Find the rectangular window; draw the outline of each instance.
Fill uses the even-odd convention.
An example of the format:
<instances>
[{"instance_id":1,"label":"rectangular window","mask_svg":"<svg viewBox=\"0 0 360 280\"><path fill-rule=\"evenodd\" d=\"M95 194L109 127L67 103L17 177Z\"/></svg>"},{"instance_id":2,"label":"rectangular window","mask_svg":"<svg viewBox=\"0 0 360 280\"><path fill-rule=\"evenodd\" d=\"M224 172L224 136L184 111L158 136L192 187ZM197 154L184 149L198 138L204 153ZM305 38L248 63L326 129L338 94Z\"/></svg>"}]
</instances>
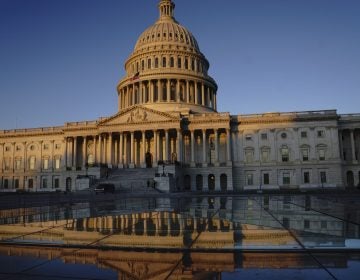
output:
<instances>
[{"instance_id":1,"label":"rectangular window","mask_svg":"<svg viewBox=\"0 0 360 280\"><path fill-rule=\"evenodd\" d=\"M304 220L304 229L309 229L310 227L310 221L308 220Z\"/></svg>"},{"instance_id":2,"label":"rectangular window","mask_svg":"<svg viewBox=\"0 0 360 280\"><path fill-rule=\"evenodd\" d=\"M325 159L325 150L324 149L320 149L319 152L319 159L320 161L324 161Z\"/></svg>"},{"instance_id":3,"label":"rectangular window","mask_svg":"<svg viewBox=\"0 0 360 280\"><path fill-rule=\"evenodd\" d=\"M42 188L47 188L47 178L43 178L42 181Z\"/></svg>"},{"instance_id":4,"label":"rectangular window","mask_svg":"<svg viewBox=\"0 0 360 280\"><path fill-rule=\"evenodd\" d=\"M14 184L14 186L17 190L19 187L19 179L15 179Z\"/></svg>"},{"instance_id":5,"label":"rectangular window","mask_svg":"<svg viewBox=\"0 0 360 280\"><path fill-rule=\"evenodd\" d=\"M180 56L178 59L177 65L178 63L178 67L180 70L182 66L182 62Z\"/></svg>"},{"instance_id":6,"label":"rectangular window","mask_svg":"<svg viewBox=\"0 0 360 280\"><path fill-rule=\"evenodd\" d=\"M302 160L304 161L308 161L309 159L309 150L307 149L302 149L301 153L302 151Z\"/></svg>"},{"instance_id":7,"label":"rectangular window","mask_svg":"<svg viewBox=\"0 0 360 280\"><path fill-rule=\"evenodd\" d=\"M327 178L326 173L325 171L321 171L320 174L320 179L321 183L326 183L327 182Z\"/></svg>"},{"instance_id":8,"label":"rectangular window","mask_svg":"<svg viewBox=\"0 0 360 280\"><path fill-rule=\"evenodd\" d=\"M54 186L56 189L60 187L60 182L59 178L55 178L54 181Z\"/></svg>"},{"instance_id":9,"label":"rectangular window","mask_svg":"<svg viewBox=\"0 0 360 280\"><path fill-rule=\"evenodd\" d=\"M269 160L269 150L262 150L261 155L263 163L264 162L268 162Z\"/></svg>"},{"instance_id":10,"label":"rectangular window","mask_svg":"<svg viewBox=\"0 0 360 280\"><path fill-rule=\"evenodd\" d=\"M43 168L44 170L48 170L49 168L49 159L48 158L44 158L43 161Z\"/></svg>"},{"instance_id":11,"label":"rectangular window","mask_svg":"<svg viewBox=\"0 0 360 280\"><path fill-rule=\"evenodd\" d=\"M58 170L60 169L60 158L56 158L55 161L55 169Z\"/></svg>"},{"instance_id":12,"label":"rectangular window","mask_svg":"<svg viewBox=\"0 0 360 280\"><path fill-rule=\"evenodd\" d=\"M283 185L290 185L290 173L286 172L287 173L283 173Z\"/></svg>"},{"instance_id":13,"label":"rectangular window","mask_svg":"<svg viewBox=\"0 0 360 280\"><path fill-rule=\"evenodd\" d=\"M321 138L325 136L325 132L323 130L319 130L318 132L317 130L317 135L320 139Z\"/></svg>"},{"instance_id":14,"label":"rectangular window","mask_svg":"<svg viewBox=\"0 0 360 280\"><path fill-rule=\"evenodd\" d=\"M56 150L60 150L61 146L61 144L55 144L55 148Z\"/></svg>"},{"instance_id":15,"label":"rectangular window","mask_svg":"<svg viewBox=\"0 0 360 280\"><path fill-rule=\"evenodd\" d=\"M310 173L308 172L304 172L303 175L303 183L305 184L309 184L310 182Z\"/></svg>"},{"instance_id":16,"label":"rectangular window","mask_svg":"<svg viewBox=\"0 0 360 280\"><path fill-rule=\"evenodd\" d=\"M253 162L254 152L253 150L249 150L245 151L245 154L246 162L249 163Z\"/></svg>"},{"instance_id":17,"label":"rectangular window","mask_svg":"<svg viewBox=\"0 0 360 280\"><path fill-rule=\"evenodd\" d=\"M4 179L4 188L7 189L8 189L9 185L9 183L8 179Z\"/></svg>"},{"instance_id":18,"label":"rectangular window","mask_svg":"<svg viewBox=\"0 0 360 280\"><path fill-rule=\"evenodd\" d=\"M282 162L288 162L289 160L289 152L288 148L282 148L281 150Z\"/></svg>"},{"instance_id":19,"label":"rectangular window","mask_svg":"<svg viewBox=\"0 0 360 280\"><path fill-rule=\"evenodd\" d=\"M15 168L16 170L20 170L21 168L21 159L16 159L15 162Z\"/></svg>"},{"instance_id":20,"label":"rectangular window","mask_svg":"<svg viewBox=\"0 0 360 280\"><path fill-rule=\"evenodd\" d=\"M252 135L246 135L245 137L246 141L251 141L252 139Z\"/></svg>"},{"instance_id":21,"label":"rectangular window","mask_svg":"<svg viewBox=\"0 0 360 280\"><path fill-rule=\"evenodd\" d=\"M327 221L321 221L321 229L327 229Z\"/></svg>"},{"instance_id":22,"label":"rectangular window","mask_svg":"<svg viewBox=\"0 0 360 280\"><path fill-rule=\"evenodd\" d=\"M301 138L307 138L307 132L306 131L302 131L301 134Z\"/></svg>"},{"instance_id":23,"label":"rectangular window","mask_svg":"<svg viewBox=\"0 0 360 280\"><path fill-rule=\"evenodd\" d=\"M253 174L247 174L247 178L246 176L247 180L247 185L251 186L252 184L253 186Z\"/></svg>"},{"instance_id":24,"label":"rectangular window","mask_svg":"<svg viewBox=\"0 0 360 280\"><path fill-rule=\"evenodd\" d=\"M34 184L33 179L29 179L28 182L28 188L31 188L32 190L33 186L33 182Z\"/></svg>"},{"instance_id":25,"label":"rectangular window","mask_svg":"<svg viewBox=\"0 0 360 280\"><path fill-rule=\"evenodd\" d=\"M269 185L270 184L269 180L270 182L269 178L269 174L268 173L264 173L263 176L263 184L265 185Z\"/></svg>"},{"instance_id":26,"label":"rectangular window","mask_svg":"<svg viewBox=\"0 0 360 280\"><path fill-rule=\"evenodd\" d=\"M43 148L44 150L48 150L49 148L49 144L44 144Z\"/></svg>"},{"instance_id":27,"label":"rectangular window","mask_svg":"<svg viewBox=\"0 0 360 280\"><path fill-rule=\"evenodd\" d=\"M266 133L262 133L261 136L262 141L263 140L267 140L268 138Z\"/></svg>"},{"instance_id":28,"label":"rectangular window","mask_svg":"<svg viewBox=\"0 0 360 280\"><path fill-rule=\"evenodd\" d=\"M35 170L35 164L36 160L35 157L30 157L29 164L29 169L31 170Z\"/></svg>"}]
</instances>

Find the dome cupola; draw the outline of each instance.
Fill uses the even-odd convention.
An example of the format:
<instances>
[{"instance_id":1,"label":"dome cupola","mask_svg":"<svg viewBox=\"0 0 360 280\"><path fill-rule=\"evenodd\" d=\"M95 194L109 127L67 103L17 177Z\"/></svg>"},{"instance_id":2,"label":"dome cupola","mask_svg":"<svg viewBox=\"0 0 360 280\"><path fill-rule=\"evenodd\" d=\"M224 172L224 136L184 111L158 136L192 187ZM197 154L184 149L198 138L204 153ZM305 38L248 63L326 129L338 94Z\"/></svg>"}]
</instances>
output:
<instances>
[{"instance_id":1,"label":"dome cupola","mask_svg":"<svg viewBox=\"0 0 360 280\"><path fill-rule=\"evenodd\" d=\"M216 96L217 86L214 80L208 75L209 63L200 50L197 42L194 36L184 27L177 22L174 17L175 5L172 0L161 0L158 5L159 13L159 19L139 36L133 52L127 60L125 64L126 75L119 83L118 87L119 107L119 111L139 104L160 111L182 111L186 109L196 112L201 112L216 111Z\"/></svg>"}]
</instances>

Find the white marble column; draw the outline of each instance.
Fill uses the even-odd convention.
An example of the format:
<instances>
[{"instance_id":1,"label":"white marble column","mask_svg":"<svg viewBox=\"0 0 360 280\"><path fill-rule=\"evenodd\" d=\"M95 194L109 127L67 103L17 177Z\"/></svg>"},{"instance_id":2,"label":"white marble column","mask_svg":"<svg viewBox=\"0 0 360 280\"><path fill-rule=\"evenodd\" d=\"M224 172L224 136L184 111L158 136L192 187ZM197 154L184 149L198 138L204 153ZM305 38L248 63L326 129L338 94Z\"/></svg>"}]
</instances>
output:
<instances>
[{"instance_id":1,"label":"white marble column","mask_svg":"<svg viewBox=\"0 0 360 280\"><path fill-rule=\"evenodd\" d=\"M176 80L176 93L175 100L176 102L180 102L181 101L180 94L181 96L180 91L180 80Z\"/></svg>"},{"instance_id":2,"label":"white marble column","mask_svg":"<svg viewBox=\"0 0 360 280\"><path fill-rule=\"evenodd\" d=\"M134 133L132 130L131 134L130 149L130 168L134 168L135 167L134 156Z\"/></svg>"},{"instance_id":3,"label":"white marble column","mask_svg":"<svg viewBox=\"0 0 360 280\"><path fill-rule=\"evenodd\" d=\"M354 162L356 161L355 146L354 135L354 131L352 128L350 131L351 150L352 161Z\"/></svg>"},{"instance_id":4,"label":"white marble column","mask_svg":"<svg viewBox=\"0 0 360 280\"><path fill-rule=\"evenodd\" d=\"M102 136L100 133L99 137L98 146L98 155L99 163L101 164L103 163L103 159L102 144Z\"/></svg>"},{"instance_id":5,"label":"white marble column","mask_svg":"<svg viewBox=\"0 0 360 280\"><path fill-rule=\"evenodd\" d=\"M177 129L177 134L176 149L177 157L177 161L180 162L182 161L182 151L181 153L182 149L181 147L182 145L182 133L180 129L178 131Z\"/></svg>"},{"instance_id":6,"label":"white marble column","mask_svg":"<svg viewBox=\"0 0 360 280\"><path fill-rule=\"evenodd\" d=\"M164 159L165 161L169 161L169 132L166 128L165 133L165 155Z\"/></svg>"},{"instance_id":7,"label":"white marble column","mask_svg":"<svg viewBox=\"0 0 360 280\"><path fill-rule=\"evenodd\" d=\"M199 104L198 91L198 82L195 81L194 84L194 102L197 106Z\"/></svg>"},{"instance_id":8,"label":"white marble column","mask_svg":"<svg viewBox=\"0 0 360 280\"><path fill-rule=\"evenodd\" d=\"M145 156L146 150L146 131L142 131L142 139L141 156L141 166L142 168L146 168Z\"/></svg>"},{"instance_id":9,"label":"white marble column","mask_svg":"<svg viewBox=\"0 0 360 280\"><path fill-rule=\"evenodd\" d=\"M123 132L120 132L119 147L119 164L118 166L119 168L123 168L124 164L123 157Z\"/></svg>"},{"instance_id":10,"label":"white marble column","mask_svg":"<svg viewBox=\"0 0 360 280\"><path fill-rule=\"evenodd\" d=\"M154 133L154 142L155 158L155 165L153 166L157 166L159 159L159 138L158 131L155 130Z\"/></svg>"},{"instance_id":11,"label":"white marble column","mask_svg":"<svg viewBox=\"0 0 360 280\"><path fill-rule=\"evenodd\" d=\"M191 164L190 162L191 167L195 167L195 143L194 130L192 130L190 131L191 135Z\"/></svg>"},{"instance_id":12,"label":"white marble column","mask_svg":"<svg viewBox=\"0 0 360 280\"><path fill-rule=\"evenodd\" d=\"M107 163L109 168L112 168L113 160L113 137L112 133L109 133L108 136L107 154Z\"/></svg>"},{"instance_id":13,"label":"white marble column","mask_svg":"<svg viewBox=\"0 0 360 280\"><path fill-rule=\"evenodd\" d=\"M190 81L186 80L186 103L190 103L190 87L189 82Z\"/></svg>"},{"instance_id":14,"label":"white marble column","mask_svg":"<svg viewBox=\"0 0 360 280\"><path fill-rule=\"evenodd\" d=\"M167 81L167 102L170 102L171 98L171 81L169 78Z\"/></svg>"},{"instance_id":15,"label":"white marble column","mask_svg":"<svg viewBox=\"0 0 360 280\"><path fill-rule=\"evenodd\" d=\"M96 165L98 160L97 151L97 138L96 140L97 136L95 134L93 137L93 152L94 158L94 162Z\"/></svg>"},{"instance_id":16,"label":"white marble column","mask_svg":"<svg viewBox=\"0 0 360 280\"><path fill-rule=\"evenodd\" d=\"M87 138L85 135L83 138L83 151L82 149L83 157L82 164L84 168L85 168L87 161Z\"/></svg>"},{"instance_id":17,"label":"white marble column","mask_svg":"<svg viewBox=\"0 0 360 280\"><path fill-rule=\"evenodd\" d=\"M226 129L226 138L227 136L226 145L227 159L227 163L228 165L231 164L232 160L231 162L231 142L230 133L230 129Z\"/></svg>"},{"instance_id":18,"label":"white marble column","mask_svg":"<svg viewBox=\"0 0 360 280\"><path fill-rule=\"evenodd\" d=\"M202 98L201 102L202 106L205 106L205 87L204 83L201 84L202 94Z\"/></svg>"},{"instance_id":19,"label":"white marble column","mask_svg":"<svg viewBox=\"0 0 360 280\"><path fill-rule=\"evenodd\" d=\"M4 143L0 143L0 172L3 172L3 166L4 150Z\"/></svg>"},{"instance_id":20,"label":"white marble column","mask_svg":"<svg viewBox=\"0 0 360 280\"><path fill-rule=\"evenodd\" d=\"M214 161L215 160L214 164L215 166L219 166L219 139L218 134L219 136L219 131L216 129L214 129L215 139L215 157Z\"/></svg>"},{"instance_id":21,"label":"white marble column","mask_svg":"<svg viewBox=\"0 0 360 280\"><path fill-rule=\"evenodd\" d=\"M203 164L202 162L203 167L206 167L207 165L206 147L206 129L203 129L202 132L202 136L203 152Z\"/></svg>"},{"instance_id":22,"label":"white marble column","mask_svg":"<svg viewBox=\"0 0 360 280\"><path fill-rule=\"evenodd\" d=\"M75 137L73 138L72 149L72 165L73 169L76 169L77 165L77 137Z\"/></svg>"}]
</instances>

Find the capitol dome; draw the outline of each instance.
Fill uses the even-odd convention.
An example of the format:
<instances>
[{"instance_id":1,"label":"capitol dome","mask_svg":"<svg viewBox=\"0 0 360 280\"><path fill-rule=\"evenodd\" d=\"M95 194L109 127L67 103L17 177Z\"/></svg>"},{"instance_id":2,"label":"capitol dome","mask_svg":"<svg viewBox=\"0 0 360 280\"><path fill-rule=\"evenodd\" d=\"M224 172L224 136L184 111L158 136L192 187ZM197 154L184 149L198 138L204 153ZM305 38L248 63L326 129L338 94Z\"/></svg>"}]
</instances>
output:
<instances>
[{"instance_id":1,"label":"capitol dome","mask_svg":"<svg viewBox=\"0 0 360 280\"><path fill-rule=\"evenodd\" d=\"M189 110L193 112L211 112L216 111L216 96L217 86L214 80L208 75L209 63L200 50L197 41L191 32L177 22L174 17L175 4L170 0L160 0L158 6L160 15L158 20L141 34L136 43L133 53L130 55L125 64L126 75L118 84L119 112L133 106L140 105L161 111L180 111Z\"/></svg>"}]
</instances>

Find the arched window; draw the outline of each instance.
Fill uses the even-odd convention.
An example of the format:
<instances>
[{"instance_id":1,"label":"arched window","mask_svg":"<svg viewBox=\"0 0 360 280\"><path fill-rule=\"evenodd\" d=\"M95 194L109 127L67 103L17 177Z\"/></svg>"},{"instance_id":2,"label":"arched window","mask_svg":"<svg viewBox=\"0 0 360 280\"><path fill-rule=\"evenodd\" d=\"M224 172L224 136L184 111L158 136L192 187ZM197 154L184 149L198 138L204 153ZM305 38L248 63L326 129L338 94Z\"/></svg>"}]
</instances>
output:
<instances>
[{"instance_id":1,"label":"arched window","mask_svg":"<svg viewBox=\"0 0 360 280\"><path fill-rule=\"evenodd\" d=\"M151 69L151 60L149 57L148 62L147 68L150 69Z\"/></svg>"},{"instance_id":2,"label":"arched window","mask_svg":"<svg viewBox=\"0 0 360 280\"><path fill-rule=\"evenodd\" d=\"M196 189L199 191L201 191L203 187L203 176L199 174L199 175L196 176Z\"/></svg>"},{"instance_id":3,"label":"arched window","mask_svg":"<svg viewBox=\"0 0 360 280\"><path fill-rule=\"evenodd\" d=\"M144 71L145 67L145 61L143 59L141 63L142 67L142 71Z\"/></svg>"},{"instance_id":4,"label":"arched window","mask_svg":"<svg viewBox=\"0 0 360 280\"><path fill-rule=\"evenodd\" d=\"M221 191L226 191L227 189L227 175L225 174L221 174L220 179L220 183Z\"/></svg>"},{"instance_id":5,"label":"arched window","mask_svg":"<svg viewBox=\"0 0 360 280\"><path fill-rule=\"evenodd\" d=\"M163 57L162 62L162 67L166 67L166 57Z\"/></svg>"},{"instance_id":6,"label":"arched window","mask_svg":"<svg viewBox=\"0 0 360 280\"><path fill-rule=\"evenodd\" d=\"M184 186L185 190L191 190L191 179L190 175L185 175L184 178Z\"/></svg>"},{"instance_id":7,"label":"arched window","mask_svg":"<svg viewBox=\"0 0 360 280\"><path fill-rule=\"evenodd\" d=\"M159 66L159 60L156 56L155 61L155 68L158 68Z\"/></svg>"},{"instance_id":8,"label":"arched window","mask_svg":"<svg viewBox=\"0 0 360 280\"><path fill-rule=\"evenodd\" d=\"M173 68L175 63L174 60L174 59L172 56L170 59L170 67L172 67Z\"/></svg>"},{"instance_id":9,"label":"arched window","mask_svg":"<svg viewBox=\"0 0 360 280\"><path fill-rule=\"evenodd\" d=\"M182 68L182 64L181 57L178 57L177 64L177 66L180 70Z\"/></svg>"},{"instance_id":10,"label":"arched window","mask_svg":"<svg viewBox=\"0 0 360 280\"><path fill-rule=\"evenodd\" d=\"M208 177L208 188L210 191L214 191L215 189L215 176L213 174L209 174Z\"/></svg>"},{"instance_id":11,"label":"arched window","mask_svg":"<svg viewBox=\"0 0 360 280\"><path fill-rule=\"evenodd\" d=\"M185 66L184 64L185 69L188 69L188 59L186 56L185 61Z\"/></svg>"}]
</instances>

